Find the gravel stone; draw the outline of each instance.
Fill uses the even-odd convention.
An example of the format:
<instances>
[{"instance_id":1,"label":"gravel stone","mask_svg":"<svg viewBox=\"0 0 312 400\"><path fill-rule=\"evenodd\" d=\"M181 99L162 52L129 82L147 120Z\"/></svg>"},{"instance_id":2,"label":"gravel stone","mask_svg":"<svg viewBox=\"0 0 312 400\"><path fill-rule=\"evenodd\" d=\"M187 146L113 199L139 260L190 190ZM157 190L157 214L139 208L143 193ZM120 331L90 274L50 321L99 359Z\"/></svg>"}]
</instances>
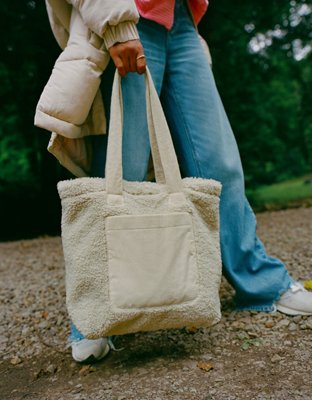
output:
<instances>
[{"instance_id":1,"label":"gravel stone","mask_svg":"<svg viewBox=\"0 0 312 400\"><path fill-rule=\"evenodd\" d=\"M220 323L208 329L160 331L143 334L139 333L115 338L116 348L124 348L124 351L113 352L106 358L93 366L73 363L67 343L69 324L65 303L64 264L60 237L43 237L37 239L0 243L0 355L0 392L3 399L10 400L28 398L34 400L115 400L119 399L132 400L184 400L259 400L312 399L312 365L311 342L312 316L287 316L280 313L236 311L233 302L234 291L223 277L221 287L222 318ZM312 279L312 250L311 243L312 221L312 208L297 209L262 213L257 216L259 236L266 246L269 255L279 257L287 266L292 277L300 281ZM214 368L206 372L198 367L199 362L211 364Z\"/></svg>"}]
</instances>

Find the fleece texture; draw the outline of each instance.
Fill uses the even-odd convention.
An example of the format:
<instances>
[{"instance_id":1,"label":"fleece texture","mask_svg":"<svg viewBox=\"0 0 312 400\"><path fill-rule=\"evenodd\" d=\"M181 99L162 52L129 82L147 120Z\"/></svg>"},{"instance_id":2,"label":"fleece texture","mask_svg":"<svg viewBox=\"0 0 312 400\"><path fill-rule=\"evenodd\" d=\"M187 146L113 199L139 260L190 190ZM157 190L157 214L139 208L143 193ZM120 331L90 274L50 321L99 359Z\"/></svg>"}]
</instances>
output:
<instances>
[{"instance_id":1,"label":"fleece texture","mask_svg":"<svg viewBox=\"0 0 312 400\"><path fill-rule=\"evenodd\" d=\"M197 327L210 326L218 322L220 318L219 288L221 276L221 263L219 239L219 197L221 186L219 182L197 178L183 178L184 192L187 202L175 203L171 201L165 185L149 182L124 182L123 204L117 205L107 202L106 184L104 178L80 178L59 182L58 189L62 202L62 238L66 269L66 282L67 304L70 317L79 330L89 339L95 339L103 336L124 334L133 332L193 326ZM177 304L170 304L132 308L121 308L112 303L110 294L109 267L106 225L107 217L123 215L160 214L165 213L187 213L191 216L196 250L196 295L193 299ZM170 284L175 285L174 280Z\"/></svg>"},{"instance_id":2,"label":"fleece texture","mask_svg":"<svg viewBox=\"0 0 312 400\"><path fill-rule=\"evenodd\" d=\"M146 99L149 134L157 182L129 182L122 180L122 159L121 155L123 126L121 79L118 73L115 74L112 93L110 131L107 152L105 178L80 178L58 183L58 189L62 202L62 236L66 270L66 286L68 311L73 322L86 337L92 339L106 336L187 326L210 326L220 319L219 287L221 276L221 261L219 239L219 199L221 184L217 181L198 178L187 178L182 180L169 129L148 68L146 74Z\"/></svg>"}]
</instances>

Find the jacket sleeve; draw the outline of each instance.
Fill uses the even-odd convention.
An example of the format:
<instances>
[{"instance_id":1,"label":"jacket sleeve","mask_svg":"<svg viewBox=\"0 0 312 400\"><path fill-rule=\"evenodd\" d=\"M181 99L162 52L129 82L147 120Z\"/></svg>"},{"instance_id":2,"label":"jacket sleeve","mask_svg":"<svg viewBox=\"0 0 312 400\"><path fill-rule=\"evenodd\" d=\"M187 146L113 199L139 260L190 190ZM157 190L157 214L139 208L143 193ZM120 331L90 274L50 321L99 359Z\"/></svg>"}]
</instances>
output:
<instances>
[{"instance_id":1,"label":"jacket sleeve","mask_svg":"<svg viewBox=\"0 0 312 400\"><path fill-rule=\"evenodd\" d=\"M68 0L79 12L84 22L89 29L98 35L103 38L105 46L107 49L117 42L124 42L130 40L138 39L139 35L136 26L139 16L134 0Z\"/></svg>"},{"instance_id":2,"label":"jacket sleeve","mask_svg":"<svg viewBox=\"0 0 312 400\"><path fill-rule=\"evenodd\" d=\"M80 137L91 134L103 133L105 129L104 111L102 108L102 101L98 93L102 74L108 63L110 58L106 50L103 49L100 42L98 48L91 43L90 38L90 31L84 23L79 12L73 7L70 22L71 30L69 39L65 48L55 63L52 73L41 95L36 109L35 120L35 125L71 139Z\"/></svg>"}]
</instances>

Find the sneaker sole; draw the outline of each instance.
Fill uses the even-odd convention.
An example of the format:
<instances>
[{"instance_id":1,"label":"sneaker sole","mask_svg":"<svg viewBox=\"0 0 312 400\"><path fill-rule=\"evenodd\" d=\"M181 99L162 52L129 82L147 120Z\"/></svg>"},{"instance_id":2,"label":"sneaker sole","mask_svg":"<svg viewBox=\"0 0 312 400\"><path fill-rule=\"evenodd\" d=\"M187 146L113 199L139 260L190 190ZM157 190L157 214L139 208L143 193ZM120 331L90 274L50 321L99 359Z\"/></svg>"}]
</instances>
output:
<instances>
[{"instance_id":1,"label":"sneaker sole","mask_svg":"<svg viewBox=\"0 0 312 400\"><path fill-rule=\"evenodd\" d=\"M72 355L73 359L77 362L82 363L94 363L101 360L102 359L109 353L110 349L110 347L108 343L105 348L103 350L98 357L96 357L93 355L92 355L87 358L82 360L78 359L75 358L73 354Z\"/></svg>"},{"instance_id":2,"label":"sneaker sole","mask_svg":"<svg viewBox=\"0 0 312 400\"><path fill-rule=\"evenodd\" d=\"M276 307L277 311L279 311L285 314L293 316L300 315L312 315L312 313L301 311L296 310L288 308L289 307L285 307L281 305L278 305L277 303Z\"/></svg>"}]
</instances>

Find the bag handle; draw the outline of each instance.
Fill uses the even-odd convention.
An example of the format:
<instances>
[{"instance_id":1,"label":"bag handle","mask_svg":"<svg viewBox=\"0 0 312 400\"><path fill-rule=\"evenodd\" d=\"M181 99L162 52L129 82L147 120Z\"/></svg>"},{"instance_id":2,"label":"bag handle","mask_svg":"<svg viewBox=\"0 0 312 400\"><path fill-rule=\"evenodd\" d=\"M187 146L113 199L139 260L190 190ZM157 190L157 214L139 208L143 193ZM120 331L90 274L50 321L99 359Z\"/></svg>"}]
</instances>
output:
<instances>
[{"instance_id":1,"label":"bag handle","mask_svg":"<svg viewBox=\"0 0 312 400\"><path fill-rule=\"evenodd\" d=\"M148 127L156 178L157 183L166 183L168 192L171 193L180 193L183 189L182 181L178 164L169 129L149 70L147 69L145 74L146 92L146 103ZM109 128L109 135L107 151L106 169L105 173L106 179L106 188L108 195L122 195L123 190L122 177L122 143L123 121L123 109L121 85L121 78L117 70L116 71L113 84L111 106L111 118Z\"/></svg>"}]
</instances>

